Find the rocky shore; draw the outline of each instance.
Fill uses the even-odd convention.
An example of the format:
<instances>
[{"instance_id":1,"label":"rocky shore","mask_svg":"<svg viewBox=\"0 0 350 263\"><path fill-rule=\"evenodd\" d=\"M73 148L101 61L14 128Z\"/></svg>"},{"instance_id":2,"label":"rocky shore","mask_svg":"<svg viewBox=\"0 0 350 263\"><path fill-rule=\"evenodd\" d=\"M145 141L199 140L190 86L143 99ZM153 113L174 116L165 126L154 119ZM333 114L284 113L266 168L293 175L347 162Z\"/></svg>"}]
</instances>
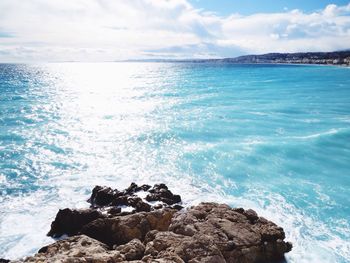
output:
<instances>
[{"instance_id":1,"label":"rocky shore","mask_svg":"<svg viewBox=\"0 0 350 263\"><path fill-rule=\"evenodd\" d=\"M284 259L284 254L292 250L292 244L285 241L285 234L282 228L262 217L259 217L254 210L239 208L232 208L225 204L209 203L202 203L196 206L185 208L181 207L181 197L171 192L166 185L162 184L152 186L146 185L139 186L133 183L126 189L121 191L107 187L95 186L89 199L90 208L81 210L73 210L68 208L59 210L47 235L61 239L50 245L43 247L33 256L10 262L111 262L176 262L187 262L191 263L204 262L222 263L227 262L238 263L261 262L279 262ZM1 258L0 262L8 262Z\"/></svg>"}]
</instances>

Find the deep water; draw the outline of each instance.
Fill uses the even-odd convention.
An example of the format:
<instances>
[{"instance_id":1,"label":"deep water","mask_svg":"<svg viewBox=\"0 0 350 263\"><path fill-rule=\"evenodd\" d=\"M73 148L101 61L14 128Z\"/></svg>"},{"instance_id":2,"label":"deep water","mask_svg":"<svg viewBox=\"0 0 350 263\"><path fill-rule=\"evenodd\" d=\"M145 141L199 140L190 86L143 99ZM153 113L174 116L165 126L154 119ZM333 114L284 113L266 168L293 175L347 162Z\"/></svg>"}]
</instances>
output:
<instances>
[{"instance_id":1,"label":"deep water","mask_svg":"<svg viewBox=\"0 0 350 263\"><path fill-rule=\"evenodd\" d=\"M99 184L123 189L133 181L140 183L166 182L173 192L181 194L187 206L204 200L223 202L235 206L255 209L262 215L285 227L287 239L294 243L293 251L287 255L287 262L350 262L350 68L320 66L252 65L155 63L63 63L30 65L0 64L0 257L13 259L34 253L42 246L53 241L45 235L58 209L66 207L87 207L85 201L94 185Z\"/></svg>"}]
</instances>

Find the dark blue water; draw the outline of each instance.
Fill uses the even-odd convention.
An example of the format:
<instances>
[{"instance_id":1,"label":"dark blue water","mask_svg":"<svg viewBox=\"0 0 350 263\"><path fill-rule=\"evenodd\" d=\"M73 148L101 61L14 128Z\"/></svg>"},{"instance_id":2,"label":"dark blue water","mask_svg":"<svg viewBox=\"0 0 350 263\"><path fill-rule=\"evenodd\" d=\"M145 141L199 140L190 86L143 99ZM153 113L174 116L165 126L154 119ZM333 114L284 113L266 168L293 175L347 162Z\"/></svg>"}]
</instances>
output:
<instances>
[{"instance_id":1,"label":"dark blue water","mask_svg":"<svg viewBox=\"0 0 350 263\"><path fill-rule=\"evenodd\" d=\"M0 257L16 258L33 253L43 245L52 242L45 234L58 209L65 207L87 207L86 200L94 184L103 184L122 189L132 181L143 183L165 182L176 192L181 194L187 205L204 200L212 200L253 209L284 227L289 240L294 243L293 251L287 255L288 262L350 262L350 69L337 67L262 65L128 63L106 63L98 64L66 63L33 65L0 65Z\"/></svg>"}]
</instances>

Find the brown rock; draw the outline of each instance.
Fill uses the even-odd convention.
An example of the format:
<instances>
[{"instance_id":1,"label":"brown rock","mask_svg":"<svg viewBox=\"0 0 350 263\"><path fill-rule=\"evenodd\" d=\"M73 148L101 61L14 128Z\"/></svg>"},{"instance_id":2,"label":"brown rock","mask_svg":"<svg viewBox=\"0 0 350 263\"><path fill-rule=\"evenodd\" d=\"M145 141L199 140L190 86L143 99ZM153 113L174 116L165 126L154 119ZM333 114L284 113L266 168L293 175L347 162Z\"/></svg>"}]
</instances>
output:
<instances>
[{"instance_id":1,"label":"brown rock","mask_svg":"<svg viewBox=\"0 0 350 263\"><path fill-rule=\"evenodd\" d=\"M193 263L201 262L214 263L247 263L280 261L284 258L284 254L292 250L292 244L284 241L285 234L282 228L262 217L258 216L255 210L239 208L232 209L228 205L213 203L202 203L185 211L177 203L181 202L180 196L175 195L163 184L155 185L151 190L149 185L138 186L133 183L127 189L120 191L105 187L95 186L90 199L92 209L78 210L63 209L59 211L51 227L49 234L55 237L64 233L70 235L81 234L44 247L33 257L26 258L25 262L111 262L126 262ZM153 207L135 194L140 191L148 191L147 201L162 201L163 205ZM120 205L129 205L135 209L131 212L121 212Z\"/></svg>"},{"instance_id":2,"label":"brown rock","mask_svg":"<svg viewBox=\"0 0 350 263\"><path fill-rule=\"evenodd\" d=\"M129 261L134 260L141 260L143 257L145 249L145 247L141 242L139 239L134 239L124 245L121 245L114 248L121 253L123 256L124 254L125 259Z\"/></svg>"},{"instance_id":3,"label":"brown rock","mask_svg":"<svg viewBox=\"0 0 350 263\"><path fill-rule=\"evenodd\" d=\"M259 218L254 210L232 209L229 206L212 203L202 203L199 205L191 208L184 213L179 212L175 214L171 224L169 230L182 236L188 236L179 243L185 243L184 246L176 244L176 254L186 261L193 257L195 261L199 257L202 262L208 262L215 257L216 262L219 262L221 255L226 262L268 262L283 259L285 253L291 250L291 244L283 241L285 237L284 230L271 222L263 218ZM190 247L196 251L196 255L187 253L181 250ZM200 255L212 255L206 259ZM217 248L221 253L217 253Z\"/></svg>"},{"instance_id":4,"label":"brown rock","mask_svg":"<svg viewBox=\"0 0 350 263\"><path fill-rule=\"evenodd\" d=\"M106 244L111 247L114 245L119 245L124 244L134 239L144 240L147 233L151 230L159 230L163 231L168 229L172 217L176 210L166 209L158 210L147 213L145 212L105 219L98 219L84 226L81 233L96 239Z\"/></svg>"},{"instance_id":5,"label":"brown rock","mask_svg":"<svg viewBox=\"0 0 350 263\"><path fill-rule=\"evenodd\" d=\"M35 256L24 259L24 262L45 262L49 263L53 262L68 263L84 263L89 262L94 263L111 262L121 262L125 261L125 257L120 251L112 250L108 250L108 247L104 244L98 241L83 235L82 235L69 238L65 240L58 241L48 246L42 248Z\"/></svg>"},{"instance_id":6,"label":"brown rock","mask_svg":"<svg viewBox=\"0 0 350 263\"><path fill-rule=\"evenodd\" d=\"M147 239L148 242L146 246L145 254L148 254L155 258L162 258L165 256L176 256L180 258L185 262L226 262L223 257L219 249L215 246L214 241L210 236L196 236L190 237L177 234L167 231L165 232L159 232L153 233L153 238L148 236Z\"/></svg>"}]
</instances>

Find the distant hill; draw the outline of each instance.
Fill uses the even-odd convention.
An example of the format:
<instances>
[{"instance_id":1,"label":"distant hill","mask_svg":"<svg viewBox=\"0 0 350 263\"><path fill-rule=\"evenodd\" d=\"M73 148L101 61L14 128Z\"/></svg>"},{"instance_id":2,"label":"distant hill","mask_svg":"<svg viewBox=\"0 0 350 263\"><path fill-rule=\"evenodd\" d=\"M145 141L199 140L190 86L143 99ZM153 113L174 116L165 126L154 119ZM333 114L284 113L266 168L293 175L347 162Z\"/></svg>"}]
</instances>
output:
<instances>
[{"instance_id":1,"label":"distant hill","mask_svg":"<svg viewBox=\"0 0 350 263\"><path fill-rule=\"evenodd\" d=\"M260 55L249 55L232 58L219 59L218 61L233 63L274 63L297 64L314 64L337 65L345 65L350 66L350 50L348 51L324 52L316 52L294 53L272 53Z\"/></svg>"},{"instance_id":2,"label":"distant hill","mask_svg":"<svg viewBox=\"0 0 350 263\"><path fill-rule=\"evenodd\" d=\"M343 50L345 51L325 52L315 52L293 53L272 53L260 55L249 55L241 56L233 58L213 59L152 59L130 60L126 60L129 62L171 62L178 63L176 62L205 63L223 63L246 64L310 64L337 65L350 66L350 50Z\"/></svg>"}]
</instances>

